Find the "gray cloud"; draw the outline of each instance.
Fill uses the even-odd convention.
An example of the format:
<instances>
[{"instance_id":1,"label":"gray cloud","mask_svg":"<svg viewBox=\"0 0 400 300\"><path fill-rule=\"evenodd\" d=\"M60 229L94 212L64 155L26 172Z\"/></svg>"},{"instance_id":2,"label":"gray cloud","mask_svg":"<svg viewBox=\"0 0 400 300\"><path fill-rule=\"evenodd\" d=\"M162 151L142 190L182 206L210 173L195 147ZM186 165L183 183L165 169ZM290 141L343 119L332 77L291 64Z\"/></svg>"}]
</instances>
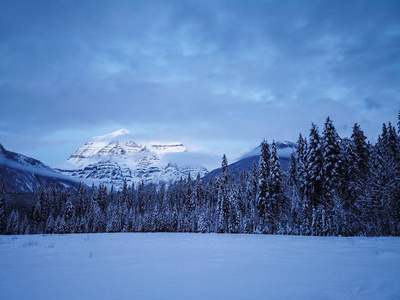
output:
<instances>
[{"instance_id":1,"label":"gray cloud","mask_svg":"<svg viewBox=\"0 0 400 300\"><path fill-rule=\"evenodd\" d=\"M46 158L45 152L54 147L62 158L66 156L62 149L77 147L92 135L105 134L100 130L114 130L125 127L136 133L139 139L169 139L186 141L196 147L235 154L257 145L261 139L296 139L299 131L307 135L311 121L321 125L328 114L332 116L341 134L348 135L354 122L359 122L371 139L379 133L381 123L395 118L400 107L400 24L400 5L398 1L290 1L286 2L264 1L95 1L10 1L2 4L0 15L0 130L4 144L13 150Z\"/></svg>"}]
</instances>

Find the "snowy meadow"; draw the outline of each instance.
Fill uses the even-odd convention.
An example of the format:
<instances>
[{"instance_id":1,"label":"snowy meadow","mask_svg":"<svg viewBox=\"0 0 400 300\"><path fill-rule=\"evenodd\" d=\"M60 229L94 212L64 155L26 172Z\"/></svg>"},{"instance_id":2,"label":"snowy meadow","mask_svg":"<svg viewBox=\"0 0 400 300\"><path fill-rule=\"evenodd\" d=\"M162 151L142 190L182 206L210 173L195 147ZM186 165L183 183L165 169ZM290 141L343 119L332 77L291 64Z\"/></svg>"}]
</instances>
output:
<instances>
[{"instance_id":1,"label":"snowy meadow","mask_svg":"<svg viewBox=\"0 0 400 300\"><path fill-rule=\"evenodd\" d=\"M400 299L400 237L318 237L267 235L171 233L102 233L96 234L35 235L0 236L0 281L1 299Z\"/></svg>"}]
</instances>

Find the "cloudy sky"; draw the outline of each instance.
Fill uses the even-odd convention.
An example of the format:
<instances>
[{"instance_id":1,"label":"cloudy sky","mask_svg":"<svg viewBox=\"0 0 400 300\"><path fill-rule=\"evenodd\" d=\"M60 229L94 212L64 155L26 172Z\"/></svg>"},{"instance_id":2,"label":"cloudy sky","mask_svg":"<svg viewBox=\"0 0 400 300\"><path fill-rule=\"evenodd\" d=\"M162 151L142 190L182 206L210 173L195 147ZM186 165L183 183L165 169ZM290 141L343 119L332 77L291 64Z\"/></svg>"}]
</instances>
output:
<instances>
[{"instance_id":1,"label":"cloudy sky","mask_svg":"<svg viewBox=\"0 0 400 300\"><path fill-rule=\"evenodd\" d=\"M0 4L0 142L7 149L37 158L48 164L67 159L79 147L94 136L101 135L123 128L128 129L138 142L184 142L191 151L205 151L219 155L226 153L231 160L258 145L264 138L296 141L300 132L307 135L312 121L322 130L325 119L329 114L341 136L350 136L353 123L358 122L371 140L376 140L383 122L396 122L400 104L400 1L215 1L108 1L54 0L44 1L6 0Z\"/></svg>"}]
</instances>

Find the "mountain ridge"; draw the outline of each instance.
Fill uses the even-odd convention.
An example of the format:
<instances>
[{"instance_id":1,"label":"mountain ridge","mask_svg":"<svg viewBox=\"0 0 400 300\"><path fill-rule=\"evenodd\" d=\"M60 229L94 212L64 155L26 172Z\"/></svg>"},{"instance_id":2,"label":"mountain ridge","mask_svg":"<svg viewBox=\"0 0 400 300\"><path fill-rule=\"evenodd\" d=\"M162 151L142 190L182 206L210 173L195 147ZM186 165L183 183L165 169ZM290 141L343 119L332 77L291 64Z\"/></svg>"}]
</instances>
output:
<instances>
[{"instance_id":1,"label":"mountain ridge","mask_svg":"<svg viewBox=\"0 0 400 300\"><path fill-rule=\"evenodd\" d=\"M40 161L24 155L6 150L0 143L0 183L4 182L9 190L14 193L21 192L33 192L42 186L42 185L47 186L53 185L63 187L78 187L78 181L63 174L51 168Z\"/></svg>"},{"instance_id":2,"label":"mountain ridge","mask_svg":"<svg viewBox=\"0 0 400 300\"><path fill-rule=\"evenodd\" d=\"M194 173L200 173L202 177L209 172L203 165L183 163L182 155L188 151L184 144L181 143L139 144L132 140L128 130L121 129L105 135L95 137L81 147L73 154L68 159L64 164L58 164L57 170L66 175L74 177L89 184L94 183L95 185L102 184L116 188L122 188L125 178L129 184L143 182L147 183L151 182L156 183L164 182L168 183L179 179L180 177L187 176L189 172Z\"/></svg>"},{"instance_id":3,"label":"mountain ridge","mask_svg":"<svg viewBox=\"0 0 400 300\"><path fill-rule=\"evenodd\" d=\"M238 175L242 169L252 173L253 164L256 163L257 168L259 164L259 160L261 153L261 144L252 150L247 152L242 155L232 163L228 165L230 172L236 175ZM282 170L286 170L288 166L291 153L295 151L297 147L296 143L288 141L279 140L275 142ZM217 177L221 174L222 168L217 168L212 170L202 178L207 181L208 179Z\"/></svg>"}]
</instances>

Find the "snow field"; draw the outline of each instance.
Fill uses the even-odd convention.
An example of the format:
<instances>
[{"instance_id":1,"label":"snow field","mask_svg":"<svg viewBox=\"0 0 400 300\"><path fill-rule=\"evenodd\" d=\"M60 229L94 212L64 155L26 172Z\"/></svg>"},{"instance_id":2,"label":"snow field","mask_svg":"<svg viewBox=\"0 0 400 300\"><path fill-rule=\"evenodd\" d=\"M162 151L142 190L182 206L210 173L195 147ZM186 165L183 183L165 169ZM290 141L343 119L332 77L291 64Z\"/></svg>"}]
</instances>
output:
<instances>
[{"instance_id":1,"label":"snow field","mask_svg":"<svg viewBox=\"0 0 400 300\"><path fill-rule=\"evenodd\" d=\"M97 234L0 236L0 299L400 299L400 238L387 237L371 238L316 237L257 235L163 233L103 233Z\"/></svg>"}]
</instances>

